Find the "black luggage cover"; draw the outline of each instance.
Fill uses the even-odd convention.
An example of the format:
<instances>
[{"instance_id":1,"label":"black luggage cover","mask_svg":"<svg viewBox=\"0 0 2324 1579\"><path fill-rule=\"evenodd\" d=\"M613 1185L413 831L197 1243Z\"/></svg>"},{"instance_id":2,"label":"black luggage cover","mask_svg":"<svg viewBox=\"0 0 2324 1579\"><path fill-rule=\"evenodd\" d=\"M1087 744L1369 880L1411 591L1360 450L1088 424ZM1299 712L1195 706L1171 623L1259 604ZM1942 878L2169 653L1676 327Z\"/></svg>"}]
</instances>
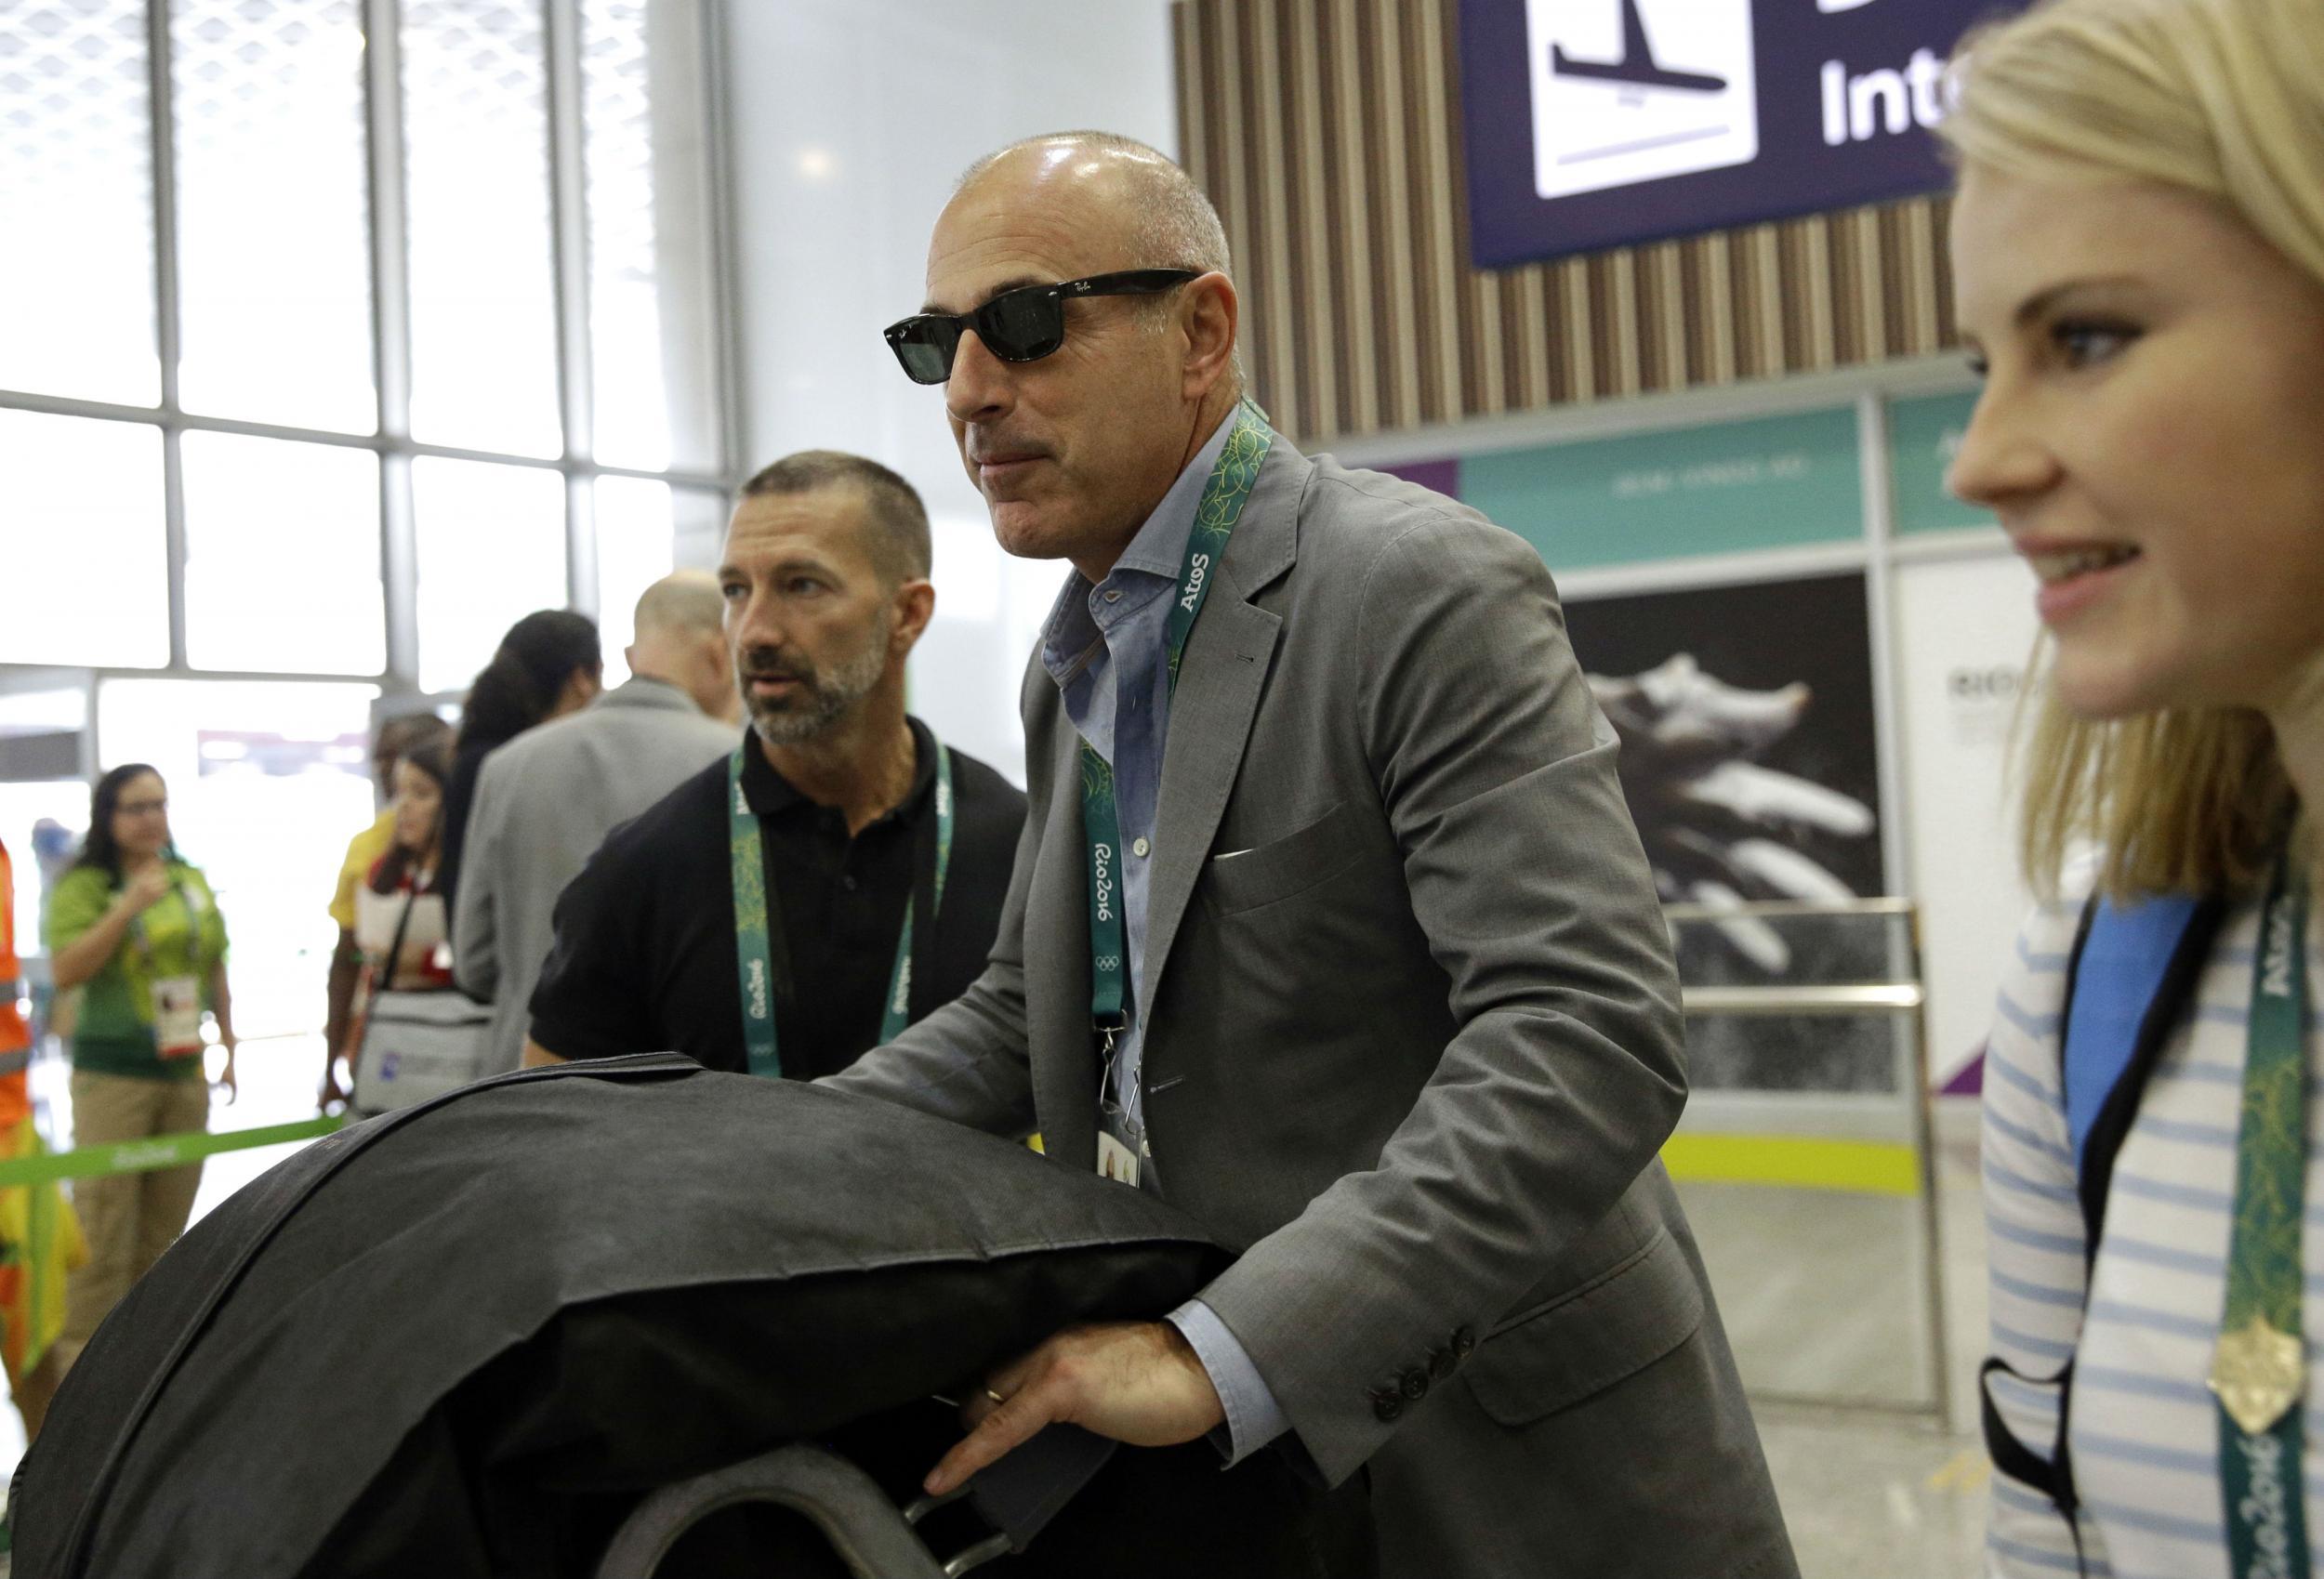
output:
<instances>
[{"instance_id":1,"label":"black luggage cover","mask_svg":"<svg viewBox=\"0 0 2324 1579\"><path fill-rule=\"evenodd\" d=\"M671 1054L526 1071L341 1131L290 1158L198 1223L106 1321L66 1381L10 1497L17 1579L400 1574L519 1576L587 1573L614 1525L648 1489L959 1388L1070 1322L1156 1317L1195 1291L1227 1259L1190 1220L1145 1194L1045 1161L1026 1149L901 1108L800 1084L708 1072Z\"/></svg>"}]
</instances>

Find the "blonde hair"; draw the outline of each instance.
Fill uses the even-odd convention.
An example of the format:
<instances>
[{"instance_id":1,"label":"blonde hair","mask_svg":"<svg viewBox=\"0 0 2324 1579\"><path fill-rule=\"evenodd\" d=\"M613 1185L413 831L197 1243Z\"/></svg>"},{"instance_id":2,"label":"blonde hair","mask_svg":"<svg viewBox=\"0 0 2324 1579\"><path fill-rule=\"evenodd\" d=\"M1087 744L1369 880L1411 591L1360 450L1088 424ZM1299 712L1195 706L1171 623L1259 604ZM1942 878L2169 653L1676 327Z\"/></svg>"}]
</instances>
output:
<instances>
[{"instance_id":1,"label":"blonde hair","mask_svg":"<svg viewBox=\"0 0 2324 1579\"><path fill-rule=\"evenodd\" d=\"M1940 132L1961 162L2026 179L2156 182L2211 199L2324 286L2324 18L2316 0L2049 0L2021 17L1973 33L1958 61L1959 98ZM2070 849L2085 839L2100 844L2099 889L2119 899L2157 892L2238 892L2256 881L2294 800L2269 724L2255 711L2231 708L2171 708L2115 721L2082 720L2067 711L2045 679L2038 658L2016 761L2025 783L2021 855L2036 888L2054 896Z\"/></svg>"}]
</instances>

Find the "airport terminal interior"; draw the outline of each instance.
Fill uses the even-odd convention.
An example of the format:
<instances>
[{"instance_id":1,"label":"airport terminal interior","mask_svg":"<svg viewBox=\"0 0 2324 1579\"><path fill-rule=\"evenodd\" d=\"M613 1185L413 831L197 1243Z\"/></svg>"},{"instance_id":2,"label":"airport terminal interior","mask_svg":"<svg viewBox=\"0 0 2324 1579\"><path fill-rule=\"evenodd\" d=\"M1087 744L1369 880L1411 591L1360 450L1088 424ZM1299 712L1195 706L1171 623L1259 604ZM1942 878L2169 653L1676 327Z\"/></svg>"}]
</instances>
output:
<instances>
[{"instance_id":1,"label":"airport terminal interior","mask_svg":"<svg viewBox=\"0 0 2324 1579\"><path fill-rule=\"evenodd\" d=\"M363 1043L330 985L356 933L331 907L350 843L403 792L374 751L385 727L423 715L455 727L514 625L541 610L587 615L609 696L649 648L640 598L676 571L718 572L745 481L802 450L869 456L925 501L934 604L905 676L910 711L950 748L1026 786L1025 680L1071 568L1004 550L937 389L902 375L883 326L976 304L935 297L930 233L972 161L1037 133L1102 128L1173 157L1217 210L1231 254L1247 390L1281 442L1455 499L1523 540L1554 577L1573 657L1611 729L1684 1001L1688 1099L1660 1153L1700 1248L1802 1572L1810 1579L1962 1579L1984 1571L1991 1470L1978 1430L1977 1367L1988 1349L1978 1101L1996 993L2032 896L2018 867L2008 753L2038 625L2032 578L1992 516L1946 489L1975 399L1946 246L1952 177L1930 132L1945 110L1944 60L1985 3L1459 0L0 0L0 835L11 874L28 1123L0 1158L5 1233L35 1232L0 1271L11 1363L67 1339L65 1211L107 1181L198 1174L194 1231L249 1185L355 1123L325 1066ZM214 1085L206 1119L90 1138L75 1123L74 1016L94 1017L48 941L104 774L144 763L106 809L165 798L168 837L228 929L235 1090ZM369 1333L335 1406L351 1414L423 1329ZM228 1059L205 978L186 1046L215 1079ZM24 1419L0 1410L0 1470L25 1459ZM458 995L448 931L427 985ZM1376 633L1349 623L1348 664Z\"/></svg>"}]
</instances>

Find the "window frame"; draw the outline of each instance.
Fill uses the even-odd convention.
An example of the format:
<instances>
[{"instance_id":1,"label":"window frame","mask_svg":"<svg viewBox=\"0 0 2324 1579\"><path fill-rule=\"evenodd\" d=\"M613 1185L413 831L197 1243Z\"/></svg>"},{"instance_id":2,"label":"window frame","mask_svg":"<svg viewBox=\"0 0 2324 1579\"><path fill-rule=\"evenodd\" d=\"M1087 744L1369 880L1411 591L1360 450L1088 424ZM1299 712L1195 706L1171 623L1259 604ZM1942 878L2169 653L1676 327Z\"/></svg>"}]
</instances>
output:
<instances>
[{"instance_id":1,"label":"window frame","mask_svg":"<svg viewBox=\"0 0 2324 1579\"><path fill-rule=\"evenodd\" d=\"M716 403L709 443L719 467L651 469L598 463L595 458L581 0L537 0L543 14L548 80L548 156L559 400L564 443L557 457L530 456L420 442L410 437L411 351L402 70L402 0L359 0L363 34L372 355L379 420L373 433L361 434L189 413L180 403L178 194L170 0L146 0L157 333L160 400L151 408L0 388L0 408L157 428L162 432L165 566L169 619L168 663L159 667L103 665L92 677L376 682L384 698L418 695L417 554L411 464L423 455L550 470L563 476L567 607L595 617L600 608L593 487L598 477L637 478L731 499L737 487L739 369L731 349L738 318L731 257L732 202L718 7L708 0L663 0L691 7L699 48L677 65L691 75L705 154L712 270L707 354ZM386 667L375 676L289 670L251 673L196 668L188 661L186 577L188 549L181 439L194 430L371 450L377 457Z\"/></svg>"}]
</instances>

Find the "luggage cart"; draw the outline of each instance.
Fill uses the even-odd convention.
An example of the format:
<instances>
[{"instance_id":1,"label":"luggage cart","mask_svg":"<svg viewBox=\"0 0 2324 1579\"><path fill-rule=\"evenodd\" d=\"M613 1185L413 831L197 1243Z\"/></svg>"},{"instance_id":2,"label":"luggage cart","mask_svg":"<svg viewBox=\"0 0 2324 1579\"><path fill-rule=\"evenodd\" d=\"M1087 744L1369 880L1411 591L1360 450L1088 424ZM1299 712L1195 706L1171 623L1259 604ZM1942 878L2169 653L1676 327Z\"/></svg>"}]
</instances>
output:
<instances>
[{"instance_id":1,"label":"luggage cart","mask_svg":"<svg viewBox=\"0 0 2324 1579\"><path fill-rule=\"evenodd\" d=\"M856 1579L957 1579L1014 1549L1009 1533L997 1533L941 1561L923 1542L918 1530L928 1514L966 1495L965 1488L943 1498L922 1497L899 1510L878 1483L845 1456L813 1444L795 1443L730 1467L666 1487L644 1499L616 1533L597 1571L597 1579L652 1579L658 1565L690 1529L718 1512L749 1503L772 1504L794 1510L813 1523Z\"/></svg>"}]
</instances>

